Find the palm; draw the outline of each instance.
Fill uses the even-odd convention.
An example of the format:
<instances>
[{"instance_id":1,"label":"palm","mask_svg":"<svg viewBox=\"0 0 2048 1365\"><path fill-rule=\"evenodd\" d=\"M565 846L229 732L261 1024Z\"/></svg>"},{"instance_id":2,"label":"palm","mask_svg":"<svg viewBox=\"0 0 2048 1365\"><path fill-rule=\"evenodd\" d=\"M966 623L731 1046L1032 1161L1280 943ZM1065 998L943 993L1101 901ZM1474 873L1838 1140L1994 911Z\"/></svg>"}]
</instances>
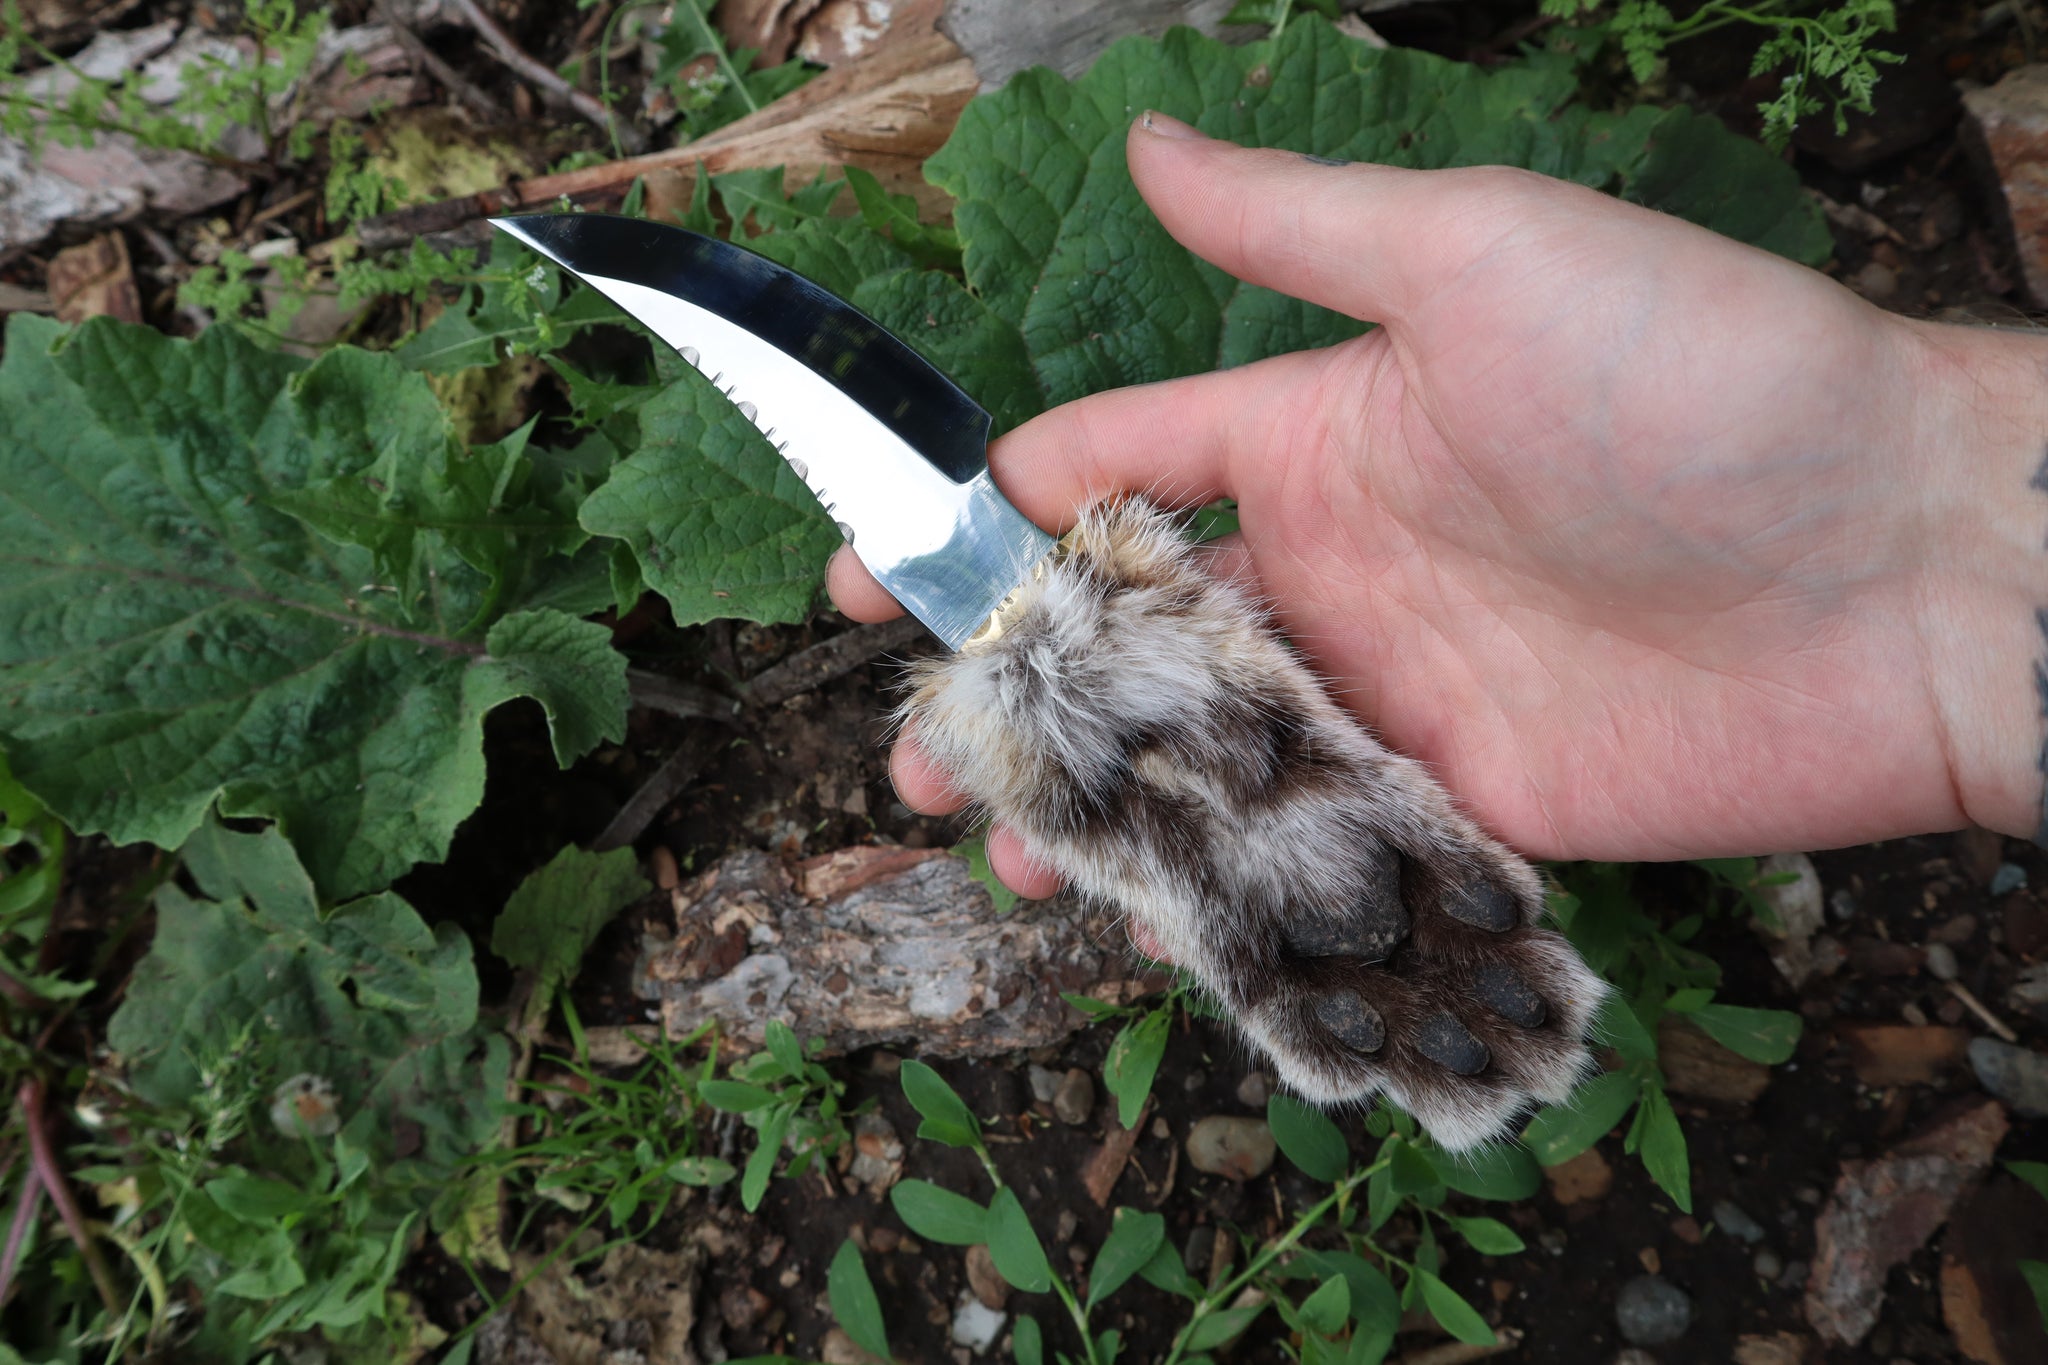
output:
<instances>
[{"instance_id":1,"label":"palm","mask_svg":"<svg viewBox=\"0 0 2048 1365\"><path fill-rule=\"evenodd\" d=\"M1875 489L1896 472L1875 449L1886 414L1815 407L1815 395L1867 393L1888 335L1853 298L1803 271L1645 214L1478 225L1442 252L1465 252L1430 295L1395 324L1334 350L1272 362L1262 420L1234 424L1269 434L1228 450L1222 483L1239 498L1246 549L1283 625L1392 744L1421 756L1501 836L1534 855L1644 858L1801 845L1805 831L1841 833L1844 817L1886 825L1870 794L1943 784L1944 767L1890 568L1900 557L1877 524ZM1179 400L1237 401L1245 385L1221 375L1189 383ZM1788 312L1809 319L1803 336L1776 330ZM1825 294L1788 311L1787 289Z\"/></svg>"}]
</instances>

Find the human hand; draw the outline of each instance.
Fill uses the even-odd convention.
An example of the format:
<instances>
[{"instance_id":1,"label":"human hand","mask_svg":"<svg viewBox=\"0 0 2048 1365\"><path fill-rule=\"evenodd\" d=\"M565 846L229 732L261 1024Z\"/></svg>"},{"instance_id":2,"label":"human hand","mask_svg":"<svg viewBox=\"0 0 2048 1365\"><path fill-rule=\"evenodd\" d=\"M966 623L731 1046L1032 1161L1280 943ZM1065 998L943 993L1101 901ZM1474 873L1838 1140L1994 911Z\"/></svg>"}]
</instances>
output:
<instances>
[{"instance_id":1,"label":"human hand","mask_svg":"<svg viewBox=\"0 0 2048 1365\"><path fill-rule=\"evenodd\" d=\"M2028 670L2037 657L2041 513L2026 487L2042 455L2044 353L2032 339L1910 322L1882 313L1819 274L1668 217L1543 177L1497 168L1417 172L1233 148L1156 117L1129 137L1131 174L1165 227L1192 250L1243 278L1383 324L1358 340L1217 373L1092 396L1040 416L991 448L994 477L1027 516L1064 530L1079 506L1130 489L1189 505L1234 495L1243 532L1219 548L1218 569L1255 580L1283 630L1387 744L1426 761L1480 822L1526 855L1551 858L1655 859L1821 847L1967 823L2032 834L2040 812L2039 728ZM907 735L891 757L899 792L914 809L943 813L961 801ZM841 610L868 621L899 610L846 551L828 580ZM1011 832L998 828L988 846L997 874L1025 896L1057 888Z\"/></svg>"}]
</instances>

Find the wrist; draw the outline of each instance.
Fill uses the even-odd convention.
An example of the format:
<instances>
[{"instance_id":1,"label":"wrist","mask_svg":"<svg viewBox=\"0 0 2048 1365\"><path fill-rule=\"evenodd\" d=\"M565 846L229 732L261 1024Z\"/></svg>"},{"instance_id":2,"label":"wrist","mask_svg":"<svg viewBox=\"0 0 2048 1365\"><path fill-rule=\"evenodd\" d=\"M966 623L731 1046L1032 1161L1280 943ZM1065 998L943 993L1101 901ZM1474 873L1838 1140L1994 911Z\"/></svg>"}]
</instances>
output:
<instances>
[{"instance_id":1,"label":"wrist","mask_svg":"<svg viewBox=\"0 0 2048 1365\"><path fill-rule=\"evenodd\" d=\"M2048 334L1911 322L1903 324L1920 382L1910 389L1911 416L1898 428L1913 445L1902 494L1916 507L1921 555L1907 568L1928 691L1941 730L1956 801L1974 824L2019 837L2040 838L2044 832L2044 762L2048 762L2048 694L2041 679L2048 676Z\"/></svg>"}]
</instances>

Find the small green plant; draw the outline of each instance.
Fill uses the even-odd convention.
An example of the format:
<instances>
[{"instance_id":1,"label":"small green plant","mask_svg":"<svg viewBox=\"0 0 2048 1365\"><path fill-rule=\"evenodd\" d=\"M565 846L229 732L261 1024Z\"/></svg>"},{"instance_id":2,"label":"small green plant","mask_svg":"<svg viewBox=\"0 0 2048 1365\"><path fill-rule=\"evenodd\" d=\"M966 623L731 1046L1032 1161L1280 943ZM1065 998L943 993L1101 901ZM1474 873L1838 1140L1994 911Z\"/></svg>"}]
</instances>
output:
<instances>
[{"instance_id":1,"label":"small green plant","mask_svg":"<svg viewBox=\"0 0 2048 1365\"><path fill-rule=\"evenodd\" d=\"M1903 57L1872 46L1879 36L1897 28L1893 0L1845 0L1832 6L1789 0L1706 0L1681 19L1657 0L1541 0L1544 15L1567 20L1595 20L1595 49L1610 38L1618 47L1633 79L1642 84L1654 79L1670 45L1740 23L1757 27L1767 34L1752 60L1750 75L1785 69L1777 95L1759 105L1762 138L1773 149L1782 149L1801 120L1828 111L1838 134L1846 130L1847 111L1869 112L1881 65L1899 63Z\"/></svg>"},{"instance_id":2,"label":"small green plant","mask_svg":"<svg viewBox=\"0 0 2048 1365\"><path fill-rule=\"evenodd\" d=\"M1109 1046L1103 1068L1104 1086L1117 1102L1119 1123L1127 1129L1136 1126L1162 1060L1173 1020L1183 1011L1196 1018L1218 1018L1218 1010L1193 980L1177 972L1166 994L1150 1005L1118 1005L1064 991L1061 998L1095 1022L1124 1021Z\"/></svg>"},{"instance_id":3,"label":"small green plant","mask_svg":"<svg viewBox=\"0 0 2048 1365\"><path fill-rule=\"evenodd\" d=\"M742 1173L740 1191L743 1206L750 1212L757 1209L785 1148L791 1153L783 1173L792 1180L802 1177L814 1164L831 1160L848 1139L844 1108L844 1085L815 1060L820 1045L815 1039L807 1048L781 1020L770 1020L765 1028L765 1048L732 1067L726 1080L704 1078L697 1083L696 1095L716 1110L737 1115L756 1133L756 1146Z\"/></svg>"},{"instance_id":4,"label":"small green plant","mask_svg":"<svg viewBox=\"0 0 2048 1365\"><path fill-rule=\"evenodd\" d=\"M2031 1293L2044 1327L2048 1327L2048 1262L2023 1258L2018 1264L2018 1268ZM2048 1163L2029 1161L2012 1161L2005 1163L2007 1170L2025 1182L2045 1199L2048 1199Z\"/></svg>"}]
</instances>

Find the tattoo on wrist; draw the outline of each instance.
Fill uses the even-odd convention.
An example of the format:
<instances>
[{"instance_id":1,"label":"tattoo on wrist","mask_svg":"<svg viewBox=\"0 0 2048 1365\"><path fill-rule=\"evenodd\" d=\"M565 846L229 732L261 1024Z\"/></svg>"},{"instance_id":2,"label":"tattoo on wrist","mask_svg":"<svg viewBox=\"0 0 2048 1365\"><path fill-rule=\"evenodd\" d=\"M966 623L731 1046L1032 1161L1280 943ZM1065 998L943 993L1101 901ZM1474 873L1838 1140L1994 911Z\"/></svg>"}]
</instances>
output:
<instances>
[{"instance_id":1,"label":"tattoo on wrist","mask_svg":"<svg viewBox=\"0 0 2048 1365\"><path fill-rule=\"evenodd\" d=\"M2034 664L2034 679L2044 730L2037 766L2043 780L2040 818L2034 837L2035 843L2048 848L2048 651ZM2048 452L2044 452L2042 464L2030 480L2030 487L2048 495ZM2036 611L2036 621L2043 638L2044 649L2048 649L2048 607L2038 607Z\"/></svg>"}]
</instances>

